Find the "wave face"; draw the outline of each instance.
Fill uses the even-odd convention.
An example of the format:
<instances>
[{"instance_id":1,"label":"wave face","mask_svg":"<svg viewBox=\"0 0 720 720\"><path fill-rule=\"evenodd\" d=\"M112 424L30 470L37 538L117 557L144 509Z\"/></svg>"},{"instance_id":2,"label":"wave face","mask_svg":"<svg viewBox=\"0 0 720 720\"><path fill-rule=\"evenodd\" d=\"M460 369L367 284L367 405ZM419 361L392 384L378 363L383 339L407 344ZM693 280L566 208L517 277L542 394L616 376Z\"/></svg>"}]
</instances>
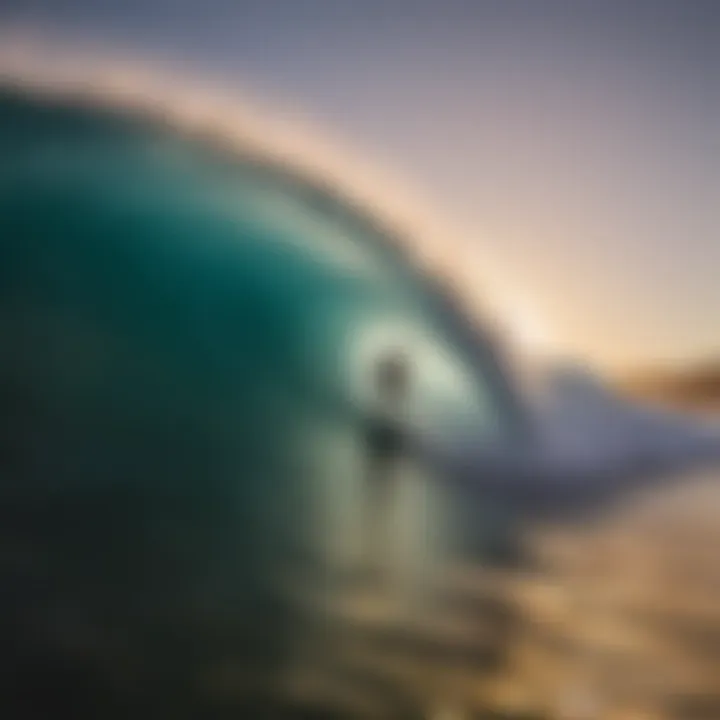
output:
<instances>
[{"instance_id":1,"label":"wave face","mask_svg":"<svg viewBox=\"0 0 720 720\"><path fill-rule=\"evenodd\" d=\"M37 96L13 88L0 92L0 326L3 429L2 483L7 509L6 537L38 547L69 573L95 608L127 617L140 602L146 617L163 617L184 598L196 609L232 605L235 614L243 602L259 613L266 604L266 567L316 540L327 545L348 536L362 464L359 431L367 404L366 365L385 347L403 346L413 355L413 415L419 430L440 443L470 426L478 438L492 438L503 430L504 409L497 396L498 386L447 323L450 311L379 225L325 189L251 153L222 149L207 139L192 138L153 118L61 99Z\"/></svg>"}]
</instances>

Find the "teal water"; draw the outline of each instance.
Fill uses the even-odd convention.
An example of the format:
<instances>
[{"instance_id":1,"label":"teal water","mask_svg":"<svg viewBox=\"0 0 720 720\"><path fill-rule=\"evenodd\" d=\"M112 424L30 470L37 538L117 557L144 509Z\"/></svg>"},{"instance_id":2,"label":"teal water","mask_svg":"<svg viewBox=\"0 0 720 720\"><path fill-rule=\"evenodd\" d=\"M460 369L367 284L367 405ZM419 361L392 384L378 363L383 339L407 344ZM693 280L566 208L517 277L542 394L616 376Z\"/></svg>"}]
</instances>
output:
<instances>
[{"instance_id":1,"label":"teal water","mask_svg":"<svg viewBox=\"0 0 720 720\"><path fill-rule=\"evenodd\" d=\"M31 558L19 574L47 582L47 598L72 596L88 617L156 629L176 616L201 623L224 612L268 650L266 612L278 631L280 617L269 603L268 570L310 549L313 540L332 545L330 516L343 516L335 502L352 507L352 484L362 462L359 430L368 407L367 366L384 347L408 346L413 356L413 419L418 429L441 442L463 428L485 439L502 433L506 416L493 376L452 332L426 281L374 221L326 191L248 153L229 154L153 120L66 102L39 100L10 89L0 94L0 411L3 430L1 463L5 554Z\"/></svg>"}]
</instances>

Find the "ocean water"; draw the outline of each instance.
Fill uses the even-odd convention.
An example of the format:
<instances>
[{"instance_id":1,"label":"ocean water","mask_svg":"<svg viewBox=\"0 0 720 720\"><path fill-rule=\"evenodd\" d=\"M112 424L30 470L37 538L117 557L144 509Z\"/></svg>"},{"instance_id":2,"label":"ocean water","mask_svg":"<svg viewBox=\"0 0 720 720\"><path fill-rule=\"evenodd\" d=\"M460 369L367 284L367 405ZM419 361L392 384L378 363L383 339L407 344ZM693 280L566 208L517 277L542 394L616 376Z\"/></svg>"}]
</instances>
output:
<instances>
[{"instance_id":1,"label":"ocean water","mask_svg":"<svg viewBox=\"0 0 720 720\"><path fill-rule=\"evenodd\" d=\"M414 432L441 447L462 429L487 442L505 433L511 421L498 380L451 324L448 308L380 225L328 191L245 149L232 153L178 131L159 119L6 88L0 94L0 383L3 436L0 475L2 497L2 571L13 590L5 600L10 661L24 682L50 663L98 669L97 655L130 673L141 686L182 685L189 658L203 666L213 650L255 667L280 662L287 652L291 614L274 590L275 570L300 561L349 562L356 555L363 462L362 431L373 402L369 368L382 351L401 349L410 357L413 385L408 413ZM405 556L425 553L427 540L446 531L428 482L415 482L416 497L397 501ZM128 657L143 657L142 667L124 667Z\"/></svg>"}]
</instances>

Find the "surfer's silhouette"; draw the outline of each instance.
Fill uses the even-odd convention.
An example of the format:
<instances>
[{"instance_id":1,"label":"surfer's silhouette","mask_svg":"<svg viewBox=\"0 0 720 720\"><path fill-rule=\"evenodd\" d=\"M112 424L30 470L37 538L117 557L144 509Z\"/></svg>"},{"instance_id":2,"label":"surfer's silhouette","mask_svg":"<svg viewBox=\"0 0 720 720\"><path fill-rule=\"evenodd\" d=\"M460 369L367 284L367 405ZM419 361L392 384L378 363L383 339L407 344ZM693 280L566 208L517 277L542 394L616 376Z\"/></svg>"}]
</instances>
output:
<instances>
[{"instance_id":1,"label":"surfer's silhouette","mask_svg":"<svg viewBox=\"0 0 720 720\"><path fill-rule=\"evenodd\" d=\"M366 476L365 543L367 550L368 569L372 577L382 576L390 538L391 513L403 464L412 456L408 409L411 386L411 372L407 357L400 351L391 351L381 356L373 366L373 387L375 406L366 421L365 432Z\"/></svg>"}]
</instances>

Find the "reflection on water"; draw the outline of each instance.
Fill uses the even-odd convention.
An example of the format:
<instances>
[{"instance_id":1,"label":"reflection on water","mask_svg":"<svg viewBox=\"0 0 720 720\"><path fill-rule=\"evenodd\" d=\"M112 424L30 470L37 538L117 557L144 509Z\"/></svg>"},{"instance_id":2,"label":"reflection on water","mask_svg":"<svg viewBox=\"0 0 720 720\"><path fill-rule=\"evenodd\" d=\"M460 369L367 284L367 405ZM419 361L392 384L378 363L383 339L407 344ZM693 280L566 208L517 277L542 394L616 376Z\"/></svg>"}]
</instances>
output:
<instances>
[{"instance_id":1,"label":"reflection on water","mask_svg":"<svg viewBox=\"0 0 720 720\"><path fill-rule=\"evenodd\" d=\"M471 566L445 568L435 579L431 604L404 605L379 587L338 587L323 607L330 631L322 668L305 666L306 677L296 678L295 691L327 701L341 717L544 718L551 720L687 720L720 717L720 572L717 509L720 498L720 473L704 472L677 478L677 482L648 491L595 518L546 524L528 529L525 541L531 553L525 568L512 571Z\"/></svg>"},{"instance_id":2,"label":"reflection on water","mask_svg":"<svg viewBox=\"0 0 720 720\"><path fill-rule=\"evenodd\" d=\"M599 708L593 717L692 718L720 718L720 597L720 566L715 550L718 546L717 505L720 495L720 476L712 472L681 478L666 488L649 491L618 509L581 527L544 528L532 538L540 556L539 571L523 580L527 593L524 605L529 622L526 631L519 634L517 648L518 661L507 671L516 683L529 690L535 703L542 706L544 694L561 697L578 679Z\"/></svg>"}]
</instances>

